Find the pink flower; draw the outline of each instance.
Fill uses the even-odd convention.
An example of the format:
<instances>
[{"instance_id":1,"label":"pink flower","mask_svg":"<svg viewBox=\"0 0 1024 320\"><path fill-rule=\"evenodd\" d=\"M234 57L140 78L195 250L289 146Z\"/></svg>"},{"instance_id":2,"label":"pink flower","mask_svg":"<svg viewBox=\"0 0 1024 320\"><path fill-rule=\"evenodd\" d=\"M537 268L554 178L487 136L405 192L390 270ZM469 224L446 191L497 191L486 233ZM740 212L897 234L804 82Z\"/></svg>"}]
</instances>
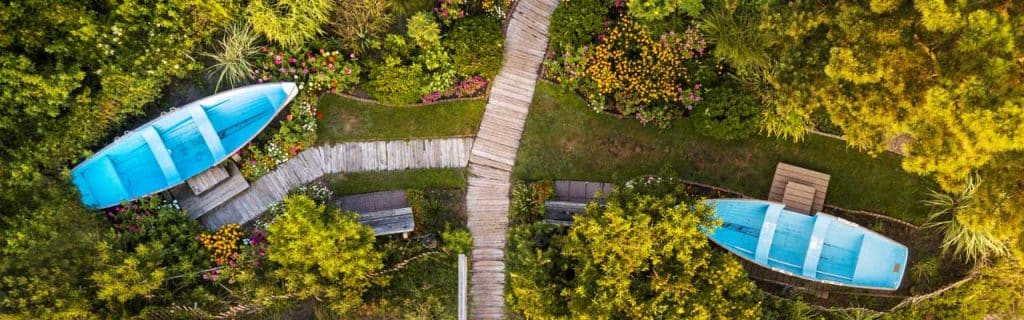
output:
<instances>
[{"instance_id":1,"label":"pink flower","mask_svg":"<svg viewBox=\"0 0 1024 320\"><path fill-rule=\"evenodd\" d=\"M351 68L347 67L345 69L344 67L343 73L346 75L348 75L352 73L352 72Z\"/></svg>"},{"instance_id":2,"label":"pink flower","mask_svg":"<svg viewBox=\"0 0 1024 320\"><path fill-rule=\"evenodd\" d=\"M329 63L328 66L329 70L334 71L335 69L335 65L333 63Z\"/></svg>"},{"instance_id":3,"label":"pink flower","mask_svg":"<svg viewBox=\"0 0 1024 320\"><path fill-rule=\"evenodd\" d=\"M275 56L274 60L274 64L277 65L281 64L282 56L279 54Z\"/></svg>"}]
</instances>

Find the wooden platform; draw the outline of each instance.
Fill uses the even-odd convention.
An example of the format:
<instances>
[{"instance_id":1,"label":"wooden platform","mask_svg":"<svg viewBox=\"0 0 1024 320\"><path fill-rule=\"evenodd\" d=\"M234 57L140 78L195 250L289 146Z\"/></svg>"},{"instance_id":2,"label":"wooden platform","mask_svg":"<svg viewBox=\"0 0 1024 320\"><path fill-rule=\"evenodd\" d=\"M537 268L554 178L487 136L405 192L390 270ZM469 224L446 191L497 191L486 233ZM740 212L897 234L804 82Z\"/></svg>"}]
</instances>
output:
<instances>
[{"instance_id":1,"label":"wooden platform","mask_svg":"<svg viewBox=\"0 0 1024 320\"><path fill-rule=\"evenodd\" d=\"M332 200L332 204L346 211L362 212L370 212L410 207L406 197L406 192L403 190L392 190L390 191L384 191L360 194L342 196Z\"/></svg>"},{"instance_id":2,"label":"wooden platform","mask_svg":"<svg viewBox=\"0 0 1024 320\"><path fill-rule=\"evenodd\" d=\"M814 189L810 207L808 208L802 205L796 203L798 195L791 195L791 201L794 201L793 206L787 203L787 208L793 211L811 214L819 212L823 209L830 179L830 175L780 162L777 166L769 194L768 201L785 202L786 189L789 182L795 182L802 185L808 186ZM794 185L794 191L798 193L805 189L798 186Z\"/></svg>"},{"instance_id":3,"label":"wooden platform","mask_svg":"<svg viewBox=\"0 0 1024 320\"><path fill-rule=\"evenodd\" d=\"M191 218L198 219L207 213L213 211L219 206L234 197L248 189L250 185L241 174L238 168L233 163L229 162L226 170L220 165L213 167L218 168L228 177L210 186L205 186L203 192L199 194L194 193L196 189L191 185L182 185L170 190L170 192L175 199L179 201L179 205L190 214ZM202 183L208 183L213 180L207 180ZM221 173L215 173L217 176Z\"/></svg>"},{"instance_id":4,"label":"wooden platform","mask_svg":"<svg viewBox=\"0 0 1024 320\"><path fill-rule=\"evenodd\" d=\"M383 141L352 142L326 146L320 146L303 151L296 157L282 164L275 170L252 183L251 187L222 205L219 209L202 216L200 220L207 228L216 229L223 225L232 223L243 224L253 219L266 210L269 206L282 200L290 190L315 180L326 174L428 168L459 168L466 167L473 138L449 138L447 139Z\"/></svg>"},{"instance_id":5,"label":"wooden platform","mask_svg":"<svg viewBox=\"0 0 1024 320\"><path fill-rule=\"evenodd\" d=\"M187 180L187 184L191 189L194 195L199 195L203 193L229 177L228 171L222 165L216 165L211 168L190 179Z\"/></svg>"},{"instance_id":6,"label":"wooden platform","mask_svg":"<svg viewBox=\"0 0 1024 320\"><path fill-rule=\"evenodd\" d=\"M557 0L518 0L511 12L505 35L503 66L491 85L488 103L470 156L468 184L466 196L467 225L473 237L470 272L470 319L501 319L505 317L504 298L506 277L505 272L504 253L508 223L510 179L523 130L536 85L538 75L547 46L547 31L551 15L557 5Z\"/></svg>"},{"instance_id":7,"label":"wooden platform","mask_svg":"<svg viewBox=\"0 0 1024 320\"><path fill-rule=\"evenodd\" d=\"M381 236L395 234L403 234L403 238L415 229L415 221L412 209L409 207L369 212L359 212L360 216L359 223L373 228L375 236Z\"/></svg>"}]
</instances>

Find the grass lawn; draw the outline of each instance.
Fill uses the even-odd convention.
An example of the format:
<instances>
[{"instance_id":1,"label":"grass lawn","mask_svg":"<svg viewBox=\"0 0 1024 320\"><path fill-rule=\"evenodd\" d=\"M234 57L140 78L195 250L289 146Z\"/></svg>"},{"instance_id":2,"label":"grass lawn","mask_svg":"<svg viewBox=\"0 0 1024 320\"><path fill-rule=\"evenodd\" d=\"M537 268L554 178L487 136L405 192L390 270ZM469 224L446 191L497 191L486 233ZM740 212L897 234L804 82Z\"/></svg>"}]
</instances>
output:
<instances>
[{"instance_id":1,"label":"grass lawn","mask_svg":"<svg viewBox=\"0 0 1024 320\"><path fill-rule=\"evenodd\" d=\"M456 101L416 107L392 107L359 101L335 95L325 95L321 100L318 108L322 116L318 128L319 144L324 144L351 141L407 139L414 138L429 138L474 135L482 118L486 100L482 99Z\"/></svg>"},{"instance_id":2,"label":"grass lawn","mask_svg":"<svg viewBox=\"0 0 1024 320\"><path fill-rule=\"evenodd\" d=\"M936 187L930 180L902 171L899 156L888 153L873 157L846 146L844 141L809 134L801 143L759 136L740 141L722 141L701 135L689 120L675 121L671 128L663 130L650 126L643 126L634 120L624 120L596 113L575 95L549 83L539 83L527 123L514 172L515 177L528 180L549 179L572 179L617 182L644 174L671 173L683 178L739 191L753 197L766 198L776 163L780 161L832 174L826 202L850 209L859 209L880 212L914 223L924 222L928 210L920 202L928 190Z\"/></svg>"},{"instance_id":3,"label":"grass lawn","mask_svg":"<svg viewBox=\"0 0 1024 320\"><path fill-rule=\"evenodd\" d=\"M433 189L460 189L465 187L466 181L466 174L464 169L420 169L414 170L371 172L329 175L326 179L335 195L355 194L398 189L416 189L420 190Z\"/></svg>"}]
</instances>

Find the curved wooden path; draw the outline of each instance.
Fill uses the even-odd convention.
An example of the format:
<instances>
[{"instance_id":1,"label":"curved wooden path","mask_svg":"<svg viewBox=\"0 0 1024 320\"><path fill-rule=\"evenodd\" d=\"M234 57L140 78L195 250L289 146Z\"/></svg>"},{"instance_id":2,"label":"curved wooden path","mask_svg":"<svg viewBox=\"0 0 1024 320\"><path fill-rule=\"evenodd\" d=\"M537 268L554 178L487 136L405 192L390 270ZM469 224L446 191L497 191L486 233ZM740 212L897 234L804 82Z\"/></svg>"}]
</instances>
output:
<instances>
[{"instance_id":1,"label":"curved wooden path","mask_svg":"<svg viewBox=\"0 0 1024 320\"><path fill-rule=\"evenodd\" d=\"M475 319L501 319L505 317L504 304L505 272L504 253L508 223L510 179L520 140L537 81L538 74L547 46L547 33L550 17L558 3L558 0L518 0L516 4L506 30L504 65L493 82L485 112L469 160L469 173L466 202L469 229L473 236L470 271L470 316Z\"/></svg>"},{"instance_id":2,"label":"curved wooden path","mask_svg":"<svg viewBox=\"0 0 1024 320\"><path fill-rule=\"evenodd\" d=\"M303 151L296 157L287 161L271 172L252 183L250 187L215 210L200 217L201 223L214 230L226 224L236 223L243 224L255 218L272 205L282 200L290 190L315 180L326 174L338 173L433 168L464 168L467 164L472 138L450 138L444 139L353 142L326 146L320 146Z\"/></svg>"}]
</instances>

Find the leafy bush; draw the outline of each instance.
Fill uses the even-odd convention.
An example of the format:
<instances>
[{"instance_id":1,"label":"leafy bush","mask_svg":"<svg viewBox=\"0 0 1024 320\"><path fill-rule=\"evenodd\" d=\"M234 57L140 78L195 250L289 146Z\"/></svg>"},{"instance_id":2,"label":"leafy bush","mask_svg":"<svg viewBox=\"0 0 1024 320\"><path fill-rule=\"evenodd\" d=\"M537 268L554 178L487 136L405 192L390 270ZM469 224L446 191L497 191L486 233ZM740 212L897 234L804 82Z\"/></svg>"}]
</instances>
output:
<instances>
[{"instance_id":1,"label":"leafy bush","mask_svg":"<svg viewBox=\"0 0 1024 320\"><path fill-rule=\"evenodd\" d=\"M439 45L441 37L440 32L440 27L432 16L424 12L418 12L407 20L407 33L409 37L415 45L425 49L433 48Z\"/></svg>"},{"instance_id":2,"label":"leafy bush","mask_svg":"<svg viewBox=\"0 0 1024 320\"><path fill-rule=\"evenodd\" d=\"M345 0L339 2L334 8L330 24L334 33L345 49L361 54L372 48L377 47L382 34L387 31L393 20L393 16L388 12L389 2L377 0Z\"/></svg>"},{"instance_id":3,"label":"leafy bush","mask_svg":"<svg viewBox=\"0 0 1024 320\"><path fill-rule=\"evenodd\" d=\"M511 0L482 0L481 5L486 12L490 15L501 20L506 18L511 6Z\"/></svg>"},{"instance_id":4,"label":"leafy bush","mask_svg":"<svg viewBox=\"0 0 1024 320\"><path fill-rule=\"evenodd\" d=\"M692 17L697 17L703 8L703 4L701 0L629 0L627 4L630 15L642 20L649 21L662 19L678 11L686 14Z\"/></svg>"},{"instance_id":5,"label":"leafy bush","mask_svg":"<svg viewBox=\"0 0 1024 320\"><path fill-rule=\"evenodd\" d=\"M449 25L453 22L465 16L466 12L467 0L438 0L438 7L434 8L434 11L445 25Z\"/></svg>"},{"instance_id":6,"label":"leafy bush","mask_svg":"<svg viewBox=\"0 0 1024 320\"><path fill-rule=\"evenodd\" d=\"M216 53L204 53L205 56L213 60L216 63L207 69L218 77L214 90L218 91L224 80L232 88L249 80L255 74L251 62L261 52L257 44L258 39L250 25L235 25L228 29L227 33L220 42L220 51Z\"/></svg>"},{"instance_id":7,"label":"leafy bush","mask_svg":"<svg viewBox=\"0 0 1024 320\"><path fill-rule=\"evenodd\" d=\"M458 228L454 229L446 228L444 232L441 235L444 246L447 250L457 254L468 254L472 246L472 236L468 230Z\"/></svg>"},{"instance_id":8,"label":"leafy bush","mask_svg":"<svg viewBox=\"0 0 1024 320\"><path fill-rule=\"evenodd\" d=\"M550 181L540 181L542 182L531 183L517 182L513 185L510 210L513 223L518 224L527 224L539 221L543 218L545 211L544 202L554 195L554 190Z\"/></svg>"},{"instance_id":9,"label":"leafy bush","mask_svg":"<svg viewBox=\"0 0 1024 320\"><path fill-rule=\"evenodd\" d=\"M245 10L246 16L254 30L262 34L268 39L285 47L301 47L308 41L323 33L321 28L329 19L330 8L335 5L336 0L254 0L249 3Z\"/></svg>"},{"instance_id":10,"label":"leafy bush","mask_svg":"<svg viewBox=\"0 0 1024 320\"><path fill-rule=\"evenodd\" d=\"M603 99L610 100L611 108L624 115L637 117L643 123L652 122L660 126L667 126L670 120L682 114L682 108L691 109L699 99L700 85L689 83L688 70L694 63L687 63L704 53L705 43L695 29L689 29L683 34L670 33L661 35L660 40L651 39L645 26L625 18L616 23L608 35L603 37L589 58L586 73L594 82ZM601 102L591 104L601 106Z\"/></svg>"},{"instance_id":11,"label":"leafy bush","mask_svg":"<svg viewBox=\"0 0 1024 320\"><path fill-rule=\"evenodd\" d=\"M741 88L734 88L730 82L725 85L709 89L704 95L703 101L694 112L694 123L699 128L701 133L717 138L727 140L744 139L758 130L758 122L761 112L761 108L757 103L756 97L751 95Z\"/></svg>"},{"instance_id":12,"label":"leafy bush","mask_svg":"<svg viewBox=\"0 0 1024 320\"><path fill-rule=\"evenodd\" d=\"M501 67L503 54L502 50L503 42L503 37L500 24L491 18L475 16L461 20L454 24L445 39L444 44L451 54L456 74L460 77L468 77L479 75L487 79L492 79Z\"/></svg>"},{"instance_id":13,"label":"leafy bush","mask_svg":"<svg viewBox=\"0 0 1024 320\"><path fill-rule=\"evenodd\" d=\"M394 56L389 56L371 67L368 81L365 88L368 93L379 101L389 104L406 104L416 102L425 93L422 89L428 82L427 75L419 64L406 65L400 57Z\"/></svg>"},{"instance_id":14,"label":"leafy bush","mask_svg":"<svg viewBox=\"0 0 1024 320\"><path fill-rule=\"evenodd\" d=\"M280 266L272 271L273 277L286 293L297 300L312 299L325 300L333 311L344 314L361 304L363 292L372 284L367 279L367 275L382 268L382 255L374 249L374 236L372 228L358 224L358 214L346 213L317 204L307 197L301 195L285 197L285 213L268 226L267 235L268 244L267 259Z\"/></svg>"},{"instance_id":15,"label":"leafy bush","mask_svg":"<svg viewBox=\"0 0 1024 320\"><path fill-rule=\"evenodd\" d=\"M609 10L612 4L612 0L574 0L563 2L556 8L552 16L549 33L549 42L554 52L561 52L574 47L578 48L592 44L593 40L605 27L609 18Z\"/></svg>"}]
</instances>

